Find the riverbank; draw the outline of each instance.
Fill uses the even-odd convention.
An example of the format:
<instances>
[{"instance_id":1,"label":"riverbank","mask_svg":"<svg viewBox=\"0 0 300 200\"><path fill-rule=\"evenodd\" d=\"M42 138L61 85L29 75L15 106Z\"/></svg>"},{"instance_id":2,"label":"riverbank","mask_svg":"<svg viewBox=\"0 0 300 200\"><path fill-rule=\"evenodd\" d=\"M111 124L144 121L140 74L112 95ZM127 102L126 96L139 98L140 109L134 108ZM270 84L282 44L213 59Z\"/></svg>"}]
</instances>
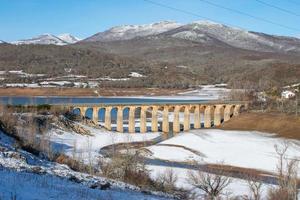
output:
<instances>
[{"instance_id":1,"label":"riverbank","mask_svg":"<svg viewBox=\"0 0 300 200\"><path fill-rule=\"evenodd\" d=\"M226 130L244 130L251 131L251 130L278 134L278 136L287 138L296 139L300 140L300 116L296 117L295 115L288 115L281 113L258 113L250 112L248 113L241 113L240 116L232 118L231 120L225 123L221 127L221 129Z\"/></svg>"},{"instance_id":2,"label":"riverbank","mask_svg":"<svg viewBox=\"0 0 300 200\"><path fill-rule=\"evenodd\" d=\"M0 96L80 96L85 97L92 96L96 97L99 96L133 96L142 95L153 96L172 95L176 95L176 94L189 91L188 89L171 89L149 88L101 88L97 89L93 88L0 88Z\"/></svg>"}]
</instances>

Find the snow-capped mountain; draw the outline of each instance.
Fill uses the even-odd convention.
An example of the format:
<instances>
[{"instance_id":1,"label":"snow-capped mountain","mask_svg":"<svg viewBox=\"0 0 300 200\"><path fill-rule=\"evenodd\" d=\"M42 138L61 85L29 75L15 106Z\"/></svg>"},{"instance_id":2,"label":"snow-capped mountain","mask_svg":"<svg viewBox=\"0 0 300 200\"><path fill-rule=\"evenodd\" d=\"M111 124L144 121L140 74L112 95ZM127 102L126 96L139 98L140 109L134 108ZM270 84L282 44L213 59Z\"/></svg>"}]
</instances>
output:
<instances>
[{"instance_id":1,"label":"snow-capped mountain","mask_svg":"<svg viewBox=\"0 0 300 200\"><path fill-rule=\"evenodd\" d=\"M68 43L68 44L72 44L77 42L81 40L80 39L70 34L66 33L62 34L61 34L57 36L58 38Z\"/></svg>"},{"instance_id":2,"label":"snow-capped mountain","mask_svg":"<svg viewBox=\"0 0 300 200\"><path fill-rule=\"evenodd\" d=\"M108 41L123 40L127 40L132 39L136 37L139 37L151 35L156 35L173 29L177 28L181 26L181 24L175 22L169 21L163 21L161 22L142 25L126 25L114 27L106 31L102 32L100 32L84 40L89 42L98 41Z\"/></svg>"},{"instance_id":3,"label":"snow-capped mountain","mask_svg":"<svg viewBox=\"0 0 300 200\"><path fill-rule=\"evenodd\" d=\"M296 52L300 52L300 39L291 37L276 36L244 30L239 28L231 27L221 24L209 21L197 21L187 24L181 24L174 22L164 21L161 22L143 25L127 25L114 27L103 32L100 32L82 41L85 42L94 42L98 41L103 42L108 42L122 40L129 40L138 37L156 36L177 38L187 40L213 45L223 43L223 45L229 45L233 47L250 50L268 52L287 52L291 51Z\"/></svg>"},{"instance_id":4,"label":"snow-capped mountain","mask_svg":"<svg viewBox=\"0 0 300 200\"><path fill-rule=\"evenodd\" d=\"M0 39L0 44L2 44L7 43L5 41L1 40Z\"/></svg>"},{"instance_id":5,"label":"snow-capped mountain","mask_svg":"<svg viewBox=\"0 0 300 200\"><path fill-rule=\"evenodd\" d=\"M191 40L201 42L209 42L213 38L223 42L234 47L245 49L260 51L288 51L295 50L300 51L300 40L296 38L288 37L282 37L264 34L231 27L221 24L208 21L197 21L190 24L184 25L179 28L170 31L166 34L170 35L173 37Z\"/></svg>"},{"instance_id":6,"label":"snow-capped mountain","mask_svg":"<svg viewBox=\"0 0 300 200\"><path fill-rule=\"evenodd\" d=\"M72 44L80 40L77 39L77 38L69 34L64 34L57 36L50 34L45 34L29 39L19 40L11 43L14 44L18 45L25 44L36 44L51 45L49 44L58 45L65 45Z\"/></svg>"}]
</instances>

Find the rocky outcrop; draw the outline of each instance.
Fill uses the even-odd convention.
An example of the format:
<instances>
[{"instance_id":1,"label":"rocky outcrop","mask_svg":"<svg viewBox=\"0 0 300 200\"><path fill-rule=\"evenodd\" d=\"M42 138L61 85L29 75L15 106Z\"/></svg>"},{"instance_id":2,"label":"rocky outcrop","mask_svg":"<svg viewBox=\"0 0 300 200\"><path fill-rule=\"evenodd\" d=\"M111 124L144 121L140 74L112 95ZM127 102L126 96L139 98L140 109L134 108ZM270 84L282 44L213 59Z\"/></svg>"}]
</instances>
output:
<instances>
[{"instance_id":1,"label":"rocky outcrop","mask_svg":"<svg viewBox=\"0 0 300 200\"><path fill-rule=\"evenodd\" d=\"M82 126L79 124L75 122L70 120L63 116L60 116L55 124L57 126L67 131L74 131L76 133L83 135L92 135L90 131L86 129Z\"/></svg>"}]
</instances>

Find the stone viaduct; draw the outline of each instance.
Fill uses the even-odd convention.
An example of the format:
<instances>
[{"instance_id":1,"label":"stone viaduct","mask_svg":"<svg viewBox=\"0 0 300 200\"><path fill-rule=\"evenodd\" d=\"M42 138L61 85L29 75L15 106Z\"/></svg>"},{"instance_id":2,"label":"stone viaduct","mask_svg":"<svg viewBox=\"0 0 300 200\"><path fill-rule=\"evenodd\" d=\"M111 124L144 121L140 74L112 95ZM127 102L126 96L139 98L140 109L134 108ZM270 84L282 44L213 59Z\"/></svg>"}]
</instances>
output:
<instances>
[{"instance_id":1,"label":"stone viaduct","mask_svg":"<svg viewBox=\"0 0 300 200\"><path fill-rule=\"evenodd\" d=\"M133 104L114 105L106 104L79 104L73 105L69 108L74 111L74 110L78 109L81 116L85 116L88 109L92 109L92 120L97 124L99 120L99 110L104 108L104 125L107 130L112 130L112 110L115 110L116 114L116 130L119 132L124 132L124 110L126 109L128 113L128 133L135 133L136 121L139 121L140 133L144 133L148 131L147 124L151 123L151 131L155 132L159 131L159 123L161 132L167 133L171 130L175 133L182 131L186 131L190 130L192 124L194 129L207 128L220 126L221 123L228 121L234 116L238 116L241 110L248 110L248 102L209 102L207 103L177 104L176 103L164 104L135 105ZM193 116L193 124L191 121L191 116Z\"/></svg>"}]
</instances>

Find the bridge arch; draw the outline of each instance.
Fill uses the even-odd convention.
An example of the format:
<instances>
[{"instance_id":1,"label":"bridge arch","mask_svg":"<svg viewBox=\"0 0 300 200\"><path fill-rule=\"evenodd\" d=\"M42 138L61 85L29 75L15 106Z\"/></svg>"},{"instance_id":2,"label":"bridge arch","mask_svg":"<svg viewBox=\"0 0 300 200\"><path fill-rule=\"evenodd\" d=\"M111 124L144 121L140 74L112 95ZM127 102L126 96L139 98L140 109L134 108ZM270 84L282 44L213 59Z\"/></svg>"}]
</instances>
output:
<instances>
[{"instance_id":1,"label":"bridge arch","mask_svg":"<svg viewBox=\"0 0 300 200\"><path fill-rule=\"evenodd\" d=\"M100 107L97 109L98 119L98 120L100 123L101 125L104 121L105 123L105 116L106 108L104 107Z\"/></svg>"},{"instance_id":2,"label":"bridge arch","mask_svg":"<svg viewBox=\"0 0 300 200\"><path fill-rule=\"evenodd\" d=\"M81 115L81 111L80 107L73 107L71 110L71 111L73 114L83 117Z\"/></svg>"},{"instance_id":3,"label":"bridge arch","mask_svg":"<svg viewBox=\"0 0 300 200\"><path fill-rule=\"evenodd\" d=\"M107 115L110 116L109 120L110 122L109 121L110 125L110 130L117 131L118 121L118 114L119 108L115 106L112 106L110 110L108 110Z\"/></svg>"},{"instance_id":4,"label":"bridge arch","mask_svg":"<svg viewBox=\"0 0 300 200\"><path fill-rule=\"evenodd\" d=\"M151 132L157 132L157 130L155 131L152 130L152 126L153 114L153 106L148 106L146 111L147 123L147 132L153 131ZM156 121L156 127L157 125L157 119Z\"/></svg>"},{"instance_id":5,"label":"bridge arch","mask_svg":"<svg viewBox=\"0 0 300 200\"><path fill-rule=\"evenodd\" d=\"M125 106L123 107L122 108L122 113L123 127L123 131L125 132L129 132L129 116L130 106Z\"/></svg>"}]
</instances>

